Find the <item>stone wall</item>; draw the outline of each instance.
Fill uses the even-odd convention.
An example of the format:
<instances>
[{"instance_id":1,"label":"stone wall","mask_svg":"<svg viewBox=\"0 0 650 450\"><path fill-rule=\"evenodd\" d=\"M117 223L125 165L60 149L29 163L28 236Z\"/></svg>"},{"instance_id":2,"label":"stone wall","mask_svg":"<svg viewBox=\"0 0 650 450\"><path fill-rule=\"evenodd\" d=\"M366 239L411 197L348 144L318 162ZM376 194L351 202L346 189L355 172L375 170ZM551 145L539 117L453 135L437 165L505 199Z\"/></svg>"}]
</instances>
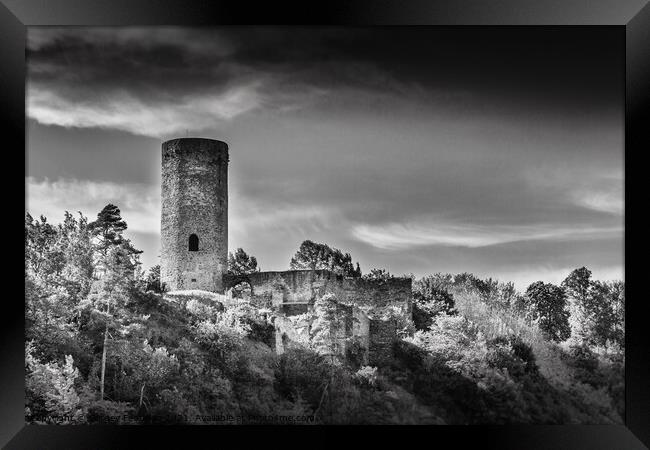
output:
<instances>
[{"instance_id":1,"label":"stone wall","mask_svg":"<svg viewBox=\"0 0 650 450\"><path fill-rule=\"evenodd\" d=\"M340 276L326 270L293 270L278 272L259 272L247 275L252 289L252 297L260 303L268 303L268 306L277 306L283 303L313 303L315 299L329 293L334 294L338 302L349 305L354 305L364 310L374 310L389 307L394 307L402 310L404 315L410 317L412 305L412 280L408 278L396 278L383 281L346 277Z\"/></svg>"},{"instance_id":2,"label":"stone wall","mask_svg":"<svg viewBox=\"0 0 650 450\"><path fill-rule=\"evenodd\" d=\"M397 322L393 319L382 320L378 319L371 319L369 322L369 343L368 347L369 351L368 357L369 365L374 366L381 366L387 364L391 360L393 352L393 345L397 336Z\"/></svg>"},{"instance_id":3,"label":"stone wall","mask_svg":"<svg viewBox=\"0 0 650 450\"><path fill-rule=\"evenodd\" d=\"M281 354L293 345L297 345L305 347L310 347L312 343L312 327L315 317L313 307L299 307L302 312L297 314L279 314L274 318L276 353ZM361 345L363 349L362 360L365 365L368 361L370 343L369 330L369 320L366 314L358 308L350 305L337 304L337 311L338 318L344 324L338 331L335 338L338 342L338 347L340 351L339 357L344 358L351 343L351 338L355 338ZM289 305L292 309L295 305Z\"/></svg>"},{"instance_id":4,"label":"stone wall","mask_svg":"<svg viewBox=\"0 0 650 450\"><path fill-rule=\"evenodd\" d=\"M229 157L227 143L210 139L182 138L168 141L162 144L162 200L161 223L161 281L166 284L169 290L188 290L197 289L215 292L222 292L222 275L227 271L228 229L228 185L227 174ZM199 241L199 251L189 251L189 238L191 234L197 234Z\"/></svg>"},{"instance_id":5,"label":"stone wall","mask_svg":"<svg viewBox=\"0 0 650 450\"><path fill-rule=\"evenodd\" d=\"M278 312L274 323L276 330L276 351L281 355L289 345L308 345L310 341L311 325L314 301L327 294L333 294L346 325L339 338L341 342L341 353L344 354L352 339L359 343L363 350L362 363L378 366L386 364L392 356L393 343L397 337L398 323L394 317L382 317L388 308L404 320L411 321L412 305L411 278L398 278L381 281L342 277L326 270L293 270L280 272L259 272L248 275L245 279L241 277L224 278L226 288L236 283L245 282L249 283L252 291L251 302L258 307L268 307Z\"/></svg>"}]
</instances>

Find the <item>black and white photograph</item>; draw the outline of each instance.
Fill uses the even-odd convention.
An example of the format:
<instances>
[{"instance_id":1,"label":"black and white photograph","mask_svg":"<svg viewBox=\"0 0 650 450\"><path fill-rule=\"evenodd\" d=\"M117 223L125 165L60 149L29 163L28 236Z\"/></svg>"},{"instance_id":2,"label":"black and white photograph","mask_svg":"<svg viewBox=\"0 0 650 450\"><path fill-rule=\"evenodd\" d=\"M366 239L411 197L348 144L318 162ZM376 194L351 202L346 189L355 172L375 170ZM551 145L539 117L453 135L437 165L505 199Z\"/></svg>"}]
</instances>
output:
<instances>
[{"instance_id":1,"label":"black and white photograph","mask_svg":"<svg viewBox=\"0 0 650 450\"><path fill-rule=\"evenodd\" d=\"M25 299L25 420L26 424L207 425L400 425L623 424L625 416L625 172L625 34L612 27L296 26L149 26L127 27L31 26L26 36Z\"/></svg>"}]
</instances>

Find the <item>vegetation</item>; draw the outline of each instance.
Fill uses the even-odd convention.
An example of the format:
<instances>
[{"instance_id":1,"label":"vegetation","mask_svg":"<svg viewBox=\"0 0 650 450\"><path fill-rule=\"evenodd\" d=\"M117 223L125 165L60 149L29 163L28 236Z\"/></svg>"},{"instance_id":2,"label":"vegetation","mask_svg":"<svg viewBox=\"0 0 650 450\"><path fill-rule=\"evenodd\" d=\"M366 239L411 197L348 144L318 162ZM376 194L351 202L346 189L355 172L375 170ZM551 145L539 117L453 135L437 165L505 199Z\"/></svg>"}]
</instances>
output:
<instances>
[{"instance_id":1,"label":"vegetation","mask_svg":"<svg viewBox=\"0 0 650 450\"><path fill-rule=\"evenodd\" d=\"M520 423L621 423L624 404L624 283L593 281L587 268L574 270L560 286L536 281L522 294L511 284L467 274L432 274L413 281L413 320L416 331L394 343L392 360L383 367L364 366L351 342L345 359L334 356L339 353L343 327L334 297L319 297L309 317L292 316L311 323L309 342L288 347L282 355L275 354L272 318L244 302L221 302L222 295L199 292L164 293L158 266L144 275L140 269L139 252L122 234L127 228L117 207L108 204L93 222L66 212L62 223L53 225L44 217L25 216L26 418L29 423L272 423L447 424ZM350 255L306 240L292 260L292 268L335 268L340 274L362 276L358 265L353 269ZM256 259L239 248L230 258L232 272L249 273L258 269ZM373 269L363 278L382 281L393 276L383 269Z\"/></svg>"},{"instance_id":2,"label":"vegetation","mask_svg":"<svg viewBox=\"0 0 650 450\"><path fill-rule=\"evenodd\" d=\"M228 262L228 272L234 275L243 275L261 271L260 270L256 258L247 254L242 248L238 248L234 254L230 251Z\"/></svg>"},{"instance_id":3,"label":"vegetation","mask_svg":"<svg viewBox=\"0 0 650 450\"><path fill-rule=\"evenodd\" d=\"M295 255L290 260L290 269L328 270L341 275L352 277L359 277L362 275L358 262L355 268L352 262L351 254L342 252L325 244L316 243L309 240L303 241Z\"/></svg>"}]
</instances>

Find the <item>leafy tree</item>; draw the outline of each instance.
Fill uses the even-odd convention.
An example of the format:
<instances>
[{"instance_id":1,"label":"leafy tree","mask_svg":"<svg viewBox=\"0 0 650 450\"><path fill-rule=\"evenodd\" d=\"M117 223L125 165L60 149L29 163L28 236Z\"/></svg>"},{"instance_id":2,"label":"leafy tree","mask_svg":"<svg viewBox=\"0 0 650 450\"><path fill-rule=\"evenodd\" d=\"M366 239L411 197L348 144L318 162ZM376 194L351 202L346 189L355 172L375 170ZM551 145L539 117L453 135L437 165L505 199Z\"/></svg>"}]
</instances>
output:
<instances>
[{"instance_id":1,"label":"leafy tree","mask_svg":"<svg viewBox=\"0 0 650 450\"><path fill-rule=\"evenodd\" d=\"M624 348L624 282L607 282L595 281L591 279L592 272L584 267L572 271L562 284L572 301L576 324L575 335L587 345L606 346L610 344L616 344L620 348Z\"/></svg>"},{"instance_id":2,"label":"leafy tree","mask_svg":"<svg viewBox=\"0 0 650 450\"><path fill-rule=\"evenodd\" d=\"M47 223L47 219L41 215L39 220L34 220L30 214L26 212L25 219L25 256L26 270L32 275L37 275L42 280L46 281L59 274L62 270L65 263L64 255L56 245L58 237L57 227Z\"/></svg>"},{"instance_id":3,"label":"leafy tree","mask_svg":"<svg viewBox=\"0 0 650 450\"><path fill-rule=\"evenodd\" d=\"M585 267L581 267L572 271L563 281L561 285L566 291L567 295L570 299L580 303L585 303L589 295L591 284L591 278L592 272Z\"/></svg>"},{"instance_id":4,"label":"leafy tree","mask_svg":"<svg viewBox=\"0 0 650 450\"><path fill-rule=\"evenodd\" d=\"M357 271L353 265L351 255L348 253L343 253L337 249L332 249L329 258L329 270L341 275L349 277L353 277L357 276ZM358 262L357 265L358 268Z\"/></svg>"},{"instance_id":5,"label":"leafy tree","mask_svg":"<svg viewBox=\"0 0 650 450\"><path fill-rule=\"evenodd\" d=\"M89 310L92 319L104 329L102 347L100 393L100 400L104 400L106 362L110 332L122 333L130 314L126 308L131 298L131 293L135 285L135 278L134 273L135 265L131 259L130 249L122 245L115 245L107 249L107 253L103 260L103 276L94 283L88 301L82 306Z\"/></svg>"},{"instance_id":6,"label":"leafy tree","mask_svg":"<svg viewBox=\"0 0 650 450\"><path fill-rule=\"evenodd\" d=\"M413 298L414 302L413 307L413 318L416 329L425 330L431 326L435 317L440 314L455 314L453 295L448 292L438 277L431 276L427 276L415 282L413 288Z\"/></svg>"},{"instance_id":7,"label":"leafy tree","mask_svg":"<svg viewBox=\"0 0 650 450\"><path fill-rule=\"evenodd\" d=\"M321 270L329 270L337 274L351 277L360 276L361 271L357 262L357 268L354 267L350 253L344 253L338 249L332 248L325 244L317 243L310 240L306 240L301 243L299 249L290 261L290 268L294 270L298 269Z\"/></svg>"},{"instance_id":8,"label":"leafy tree","mask_svg":"<svg viewBox=\"0 0 650 450\"><path fill-rule=\"evenodd\" d=\"M175 356L170 354L165 347L154 348L145 340L140 351L136 353L138 363L135 370L139 383L141 383L138 407L143 406L145 388L147 385L151 388L164 388L162 382L171 374L177 371L179 366L178 360Z\"/></svg>"},{"instance_id":9,"label":"leafy tree","mask_svg":"<svg viewBox=\"0 0 650 450\"><path fill-rule=\"evenodd\" d=\"M76 359L84 343L78 334L82 324L78 315L77 305L87 296L92 282L93 264L93 247L87 225L87 220L80 214L78 220L66 211L64 222L57 225L50 225L43 215L37 222L27 213L25 217L25 301L26 337L34 342L35 352L47 361L54 359L59 361L65 354L74 354Z\"/></svg>"},{"instance_id":10,"label":"leafy tree","mask_svg":"<svg viewBox=\"0 0 650 450\"><path fill-rule=\"evenodd\" d=\"M84 408L80 397L75 387L75 381L80 375L78 370L74 365L74 361L71 355L65 355L65 363L42 363L34 354L33 343L28 343L25 356L26 374L26 415L28 419L43 421L84 423Z\"/></svg>"},{"instance_id":11,"label":"leafy tree","mask_svg":"<svg viewBox=\"0 0 650 450\"><path fill-rule=\"evenodd\" d=\"M529 312L532 318L539 320L540 329L547 334L550 339L559 342L567 340L571 333L569 322L569 313L566 307L566 294L563 288L549 283L544 283L540 280L531 284L526 291L526 295L530 310Z\"/></svg>"},{"instance_id":12,"label":"leafy tree","mask_svg":"<svg viewBox=\"0 0 650 450\"><path fill-rule=\"evenodd\" d=\"M395 277L385 269L381 268L373 268L370 272L362 276L363 279L368 280L386 281Z\"/></svg>"},{"instance_id":13,"label":"leafy tree","mask_svg":"<svg viewBox=\"0 0 650 450\"><path fill-rule=\"evenodd\" d=\"M248 274L260 271L256 258L247 254L242 248L238 248L234 254L229 252L228 266L228 270L231 274L240 275Z\"/></svg>"},{"instance_id":14,"label":"leafy tree","mask_svg":"<svg viewBox=\"0 0 650 450\"><path fill-rule=\"evenodd\" d=\"M625 285L623 281L617 280L619 281L613 281L609 283L609 293L612 300L611 306L613 310L613 318L611 332L612 340L618 344L623 349L625 345Z\"/></svg>"},{"instance_id":15,"label":"leafy tree","mask_svg":"<svg viewBox=\"0 0 650 450\"><path fill-rule=\"evenodd\" d=\"M151 267L149 271L145 280L146 288L144 288L148 291L150 290L157 293L164 293L165 287L161 281L161 270L160 265L156 265Z\"/></svg>"},{"instance_id":16,"label":"leafy tree","mask_svg":"<svg viewBox=\"0 0 650 450\"><path fill-rule=\"evenodd\" d=\"M301 244L298 250L290 262L290 268L294 270L299 269L323 270L329 268L329 254L331 250L328 245L316 243L310 240L304 240Z\"/></svg>"},{"instance_id":17,"label":"leafy tree","mask_svg":"<svg viewBox=\"0 0 650 450\"><path fill-rule=\"evenodd\" d=\"M93 278L93 259L94 251L91 232L87 219L79 211L79 218L75 219L73 215L66 211L63 223L58 226L58 246L66 262L61 272L61 283L76 304L88 294Z\"/></svg>"},{"instance_id":18,"label":"leafy tree","mask_svg":"<svg viewBox=\"0 0 650 450\"><path fill-rule=\"evenodd\" d=\"M580 304L582 323L580 332L583 339L588 345L606 346L611 343L624 348L624 313L625 309L624 286L623 282L605 282L597 281L592 283L591 288L584 302Z\"/></svg>"}]
</instances>

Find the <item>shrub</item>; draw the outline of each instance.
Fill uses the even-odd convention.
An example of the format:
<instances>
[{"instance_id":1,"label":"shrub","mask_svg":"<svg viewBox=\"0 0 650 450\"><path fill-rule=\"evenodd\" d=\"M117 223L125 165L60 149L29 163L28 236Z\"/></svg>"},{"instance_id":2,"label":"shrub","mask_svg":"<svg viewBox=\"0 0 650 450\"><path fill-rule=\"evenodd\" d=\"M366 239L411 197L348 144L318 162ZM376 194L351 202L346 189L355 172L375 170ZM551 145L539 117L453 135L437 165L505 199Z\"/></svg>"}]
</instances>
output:
<instances>
[{"instance_id":1,"label":"shrub","mask_svg":"<svg viewBox=\"0 0 650 450\"><path fill-rule=\"evenodd\" d=\"M353 374L353 379L363 386L375 387L377 384L378 375L377 374L377 367L367 366L362 366L358 371Z\"/></svg>"},{"instance_id":2,"label":"shrub","mask_svg":"<svg viewBox=\"0 0 650 450\"><path fill-rule=\"evenodd\" d=\"M79 370L75 368L72 356L67 355L63 364L55 362L43 363L33 355L33 346L28 344L26 350L26 407L28 419L47 422L85 423L85 411L81 404L80 396L75 388L75 381L79 376Z\"/></svg>"}]
</instances>

